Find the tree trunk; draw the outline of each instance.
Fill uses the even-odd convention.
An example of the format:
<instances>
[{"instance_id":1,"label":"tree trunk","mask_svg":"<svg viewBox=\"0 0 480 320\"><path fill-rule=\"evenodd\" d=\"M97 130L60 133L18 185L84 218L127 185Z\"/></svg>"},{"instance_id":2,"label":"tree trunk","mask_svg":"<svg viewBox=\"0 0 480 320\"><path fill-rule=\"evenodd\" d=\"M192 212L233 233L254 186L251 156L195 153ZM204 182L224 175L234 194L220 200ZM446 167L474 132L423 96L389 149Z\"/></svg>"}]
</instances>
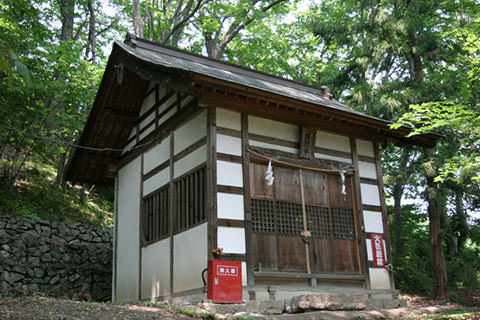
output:
<instances>
[{"instance_id":1,"label":"tree trunk","mask_svg":"<svg viewBox=\"0 0 480 320\"><path fill-rule=\"evenodd\" d=\"M468 227L467 222L467 216L465 212L463 198L463 190L455 190L455 195L456 213L455 211L456 219L456 225L455 229L458 234L458 250L464 247L467 236Z\"/></svg>"},{"instance_id":2,"label":"tree trunk","mask_svg":"<svg viewBox=\"0 0 480 320\"><path fill-rule=\"evenodd\" d=\"M87 54L86 54L88 57L88 49L90 46L91 54L91 61L93 65L95 65L96 55L96 20L95 13L93 5L93 0L88 0L88 9L90 17L89 22L88 42L87 49Z\"/></svg>"},{"instance_id":3,"label":"tree trunk","mask_svg":"<svg viewBox=\"0 0 480 320\"><path fill-rule=\"evenodd\" d=\"M425 169L427 184L427 188L425 193L428 206L430 237L430 241L432 252L434 275L433 298L439 300L448 301L447 286L447 277L445 261L442 243L440 222L441 218L441 211L439 197L439 190L438 185L434 181L436 174L436 170L432 167ZM426 148L425 151L427 158L431 160L433 156L433 150L430 148Z\"/></svg>"},{"instance_id":4,"label":"tree trunk","mask_svg":"<svg viewBox=\"0 0 480 320\"><path fill-rule=\"evenodd\" d=\"M141 16L140 7L140 0L132 0L132 8L133 20L135 36L142 38L144 37L144 23Z\"/></svg>"},{"instance_id":5,"label":"tree trunk","mask_svg":"<svg viewBox=\"0 0 480 320\"><path fill-rule=\"evenodd\" d=\"M53 186L54 189L58 189L63 183L63 178L66 161L66 157L67 153L65 152L63 152L60 156L58 161L57 168L57 175L55 180Z\"/></svg>"},{"instance_id":6,"label":"tree trunk","mask_svg":"<svg viewBox=\"0 0 480 320\"><path fill-rule=\"evenodd\" d=\"M63 41L69 41L73 39L74 14L74 0L59 0L60 11L62 20L61 39Z\"/></svg>"},{"instance_id":7,"label":"tree trunk","mask_svg":"<svg viewBox=\"0 0 480 320\"><path fill-rule=\"evenodd\" d=\"M396 180L392 190L394 202L395 233L395 260L401 260L403 256L404 251L403 250L405 242L404 231L404 219L402 211L401 202L402 197L404 192L405 183L405 178L407 167L408 160L410 155L410 148L406 147L402 149L402 153L401 160L399 164L397 179Z\"/></svg>"}]
</instances>

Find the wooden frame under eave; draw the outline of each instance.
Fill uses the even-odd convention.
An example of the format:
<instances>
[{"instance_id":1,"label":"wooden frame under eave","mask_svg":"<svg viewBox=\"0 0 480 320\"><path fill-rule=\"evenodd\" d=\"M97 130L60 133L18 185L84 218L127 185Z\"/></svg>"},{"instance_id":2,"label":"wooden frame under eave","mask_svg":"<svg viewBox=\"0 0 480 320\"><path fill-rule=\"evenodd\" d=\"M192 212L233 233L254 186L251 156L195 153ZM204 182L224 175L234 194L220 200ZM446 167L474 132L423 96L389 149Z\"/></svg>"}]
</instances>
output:
<instances>
[{"instance_id":1,"label":"wooden frame under eave","mask_svg":"<svg viewBox=\"0 0 480 320\"><path fill-rule=\"evenodd\" d=\"M207 250L208 254L208 259L213 259L213 255L212 251L217 247L217 229L218 225L217 220L217 184L216 161L216 108L213 106L209 106L207 110L207 201L208 223L208 246Z\"/></svg>"}]
</instances>

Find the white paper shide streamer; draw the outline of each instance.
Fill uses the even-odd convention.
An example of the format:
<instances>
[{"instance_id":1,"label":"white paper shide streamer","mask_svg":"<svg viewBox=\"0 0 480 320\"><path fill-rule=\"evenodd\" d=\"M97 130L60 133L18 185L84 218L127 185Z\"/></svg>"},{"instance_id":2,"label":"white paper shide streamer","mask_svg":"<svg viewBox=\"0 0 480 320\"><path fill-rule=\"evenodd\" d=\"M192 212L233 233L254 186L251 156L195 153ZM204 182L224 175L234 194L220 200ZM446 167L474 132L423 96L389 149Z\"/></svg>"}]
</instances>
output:
<instances>
[{"instance_id":1,"label":"white paper shide streamer","mask_svg":"<svg viewBox=\"0 0 480 320\"><path fill-rule=\"evenodd\" d=\"M345 173L346 173L345 170L342 170L338 173L340 173L340 175L342 183L341 193L346 197L347 193L346 192Z\"/></svg>"},{"instance_id":2,"label":"white paper shide streamer","mask_svg":"<svg viewBox=\"0 0 480 320\"><path fill-rule=\"evenodd\" d=\"M271 161L271 159L268 164L267 171L266 169L266 174L265 178L268 185L271 186L273 185L274 179L272 166Z\"/></svg>"}]
</instances>

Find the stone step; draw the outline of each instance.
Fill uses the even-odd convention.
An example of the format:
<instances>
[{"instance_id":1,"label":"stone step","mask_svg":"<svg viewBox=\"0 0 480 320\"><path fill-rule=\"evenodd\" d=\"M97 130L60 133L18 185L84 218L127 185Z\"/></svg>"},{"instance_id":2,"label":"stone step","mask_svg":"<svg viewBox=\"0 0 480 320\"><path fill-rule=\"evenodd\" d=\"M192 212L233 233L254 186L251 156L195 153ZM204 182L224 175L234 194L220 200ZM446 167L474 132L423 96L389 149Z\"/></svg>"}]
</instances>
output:
<instances>
[{"instance_id":1,"label":"stone step","mask_svg":"<svg viewBox=\"0 0 480 320\"><path fill-rule=\"evenodd\" d=\"M386 299L373 299L369 297L367 289L363 293L308 293L298 294L286 299L255 301L251 301L241 304L221 304L205 303L201 304L201 308L207 311L221 314L236 315L240 314L251 315L274 315L300 313L322 310L335 311L348 311L377 310L405 306L404 302L392 298L392 293L390 290L390 298Z\"/></svg>"}]
</instances>

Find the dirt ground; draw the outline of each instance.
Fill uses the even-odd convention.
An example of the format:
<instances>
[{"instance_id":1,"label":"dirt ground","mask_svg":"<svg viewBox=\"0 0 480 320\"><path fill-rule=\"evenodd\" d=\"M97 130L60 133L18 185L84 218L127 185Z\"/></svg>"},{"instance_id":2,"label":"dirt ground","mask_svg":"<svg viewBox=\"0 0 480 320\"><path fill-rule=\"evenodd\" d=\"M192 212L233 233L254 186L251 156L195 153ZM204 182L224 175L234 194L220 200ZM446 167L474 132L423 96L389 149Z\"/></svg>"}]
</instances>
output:
<instances>
[{"instance_id":1,"label":"dirt ground","mask_svg":"<svg viewBox=\"0 0 480 320\"><path fill-rule=\"evenodd\" d=\"M146 306L141 304L130 304L114 305L106 303L89 302L39 296L0 296L0 319L43 320L82 320L101 319L122 320L181 319L230 319L235 317L203 313L199 310L165 305ZM408 297L409 308L373 311L345 312L321 311L292 315L273 316L269 319L322 319L326 320L345 319L409 319L480 320L480 308L465 308L453 304L433 305L434 302L414 297ZM251 319L246 314L236 319ZM257 316L252 318L262 318Z\"/></svg>"}]
</instances>

